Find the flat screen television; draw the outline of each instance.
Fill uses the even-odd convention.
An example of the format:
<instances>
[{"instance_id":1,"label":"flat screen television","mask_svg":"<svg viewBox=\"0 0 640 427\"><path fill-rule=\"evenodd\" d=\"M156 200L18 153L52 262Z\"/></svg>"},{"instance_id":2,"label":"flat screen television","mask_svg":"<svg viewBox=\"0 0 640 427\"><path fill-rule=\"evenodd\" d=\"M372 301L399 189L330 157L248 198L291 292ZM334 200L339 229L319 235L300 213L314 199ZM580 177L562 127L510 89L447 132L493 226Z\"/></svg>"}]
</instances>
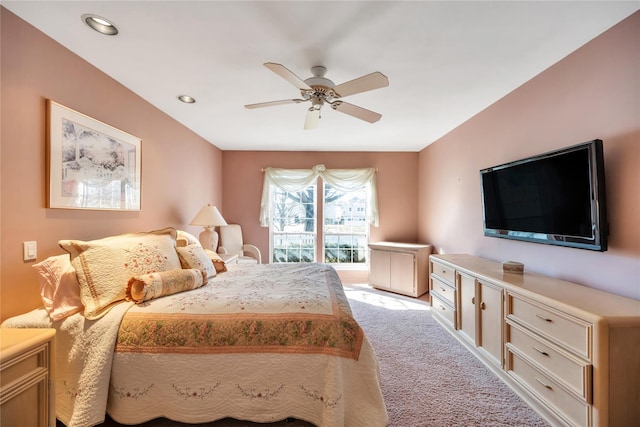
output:
<instances>
[{"instance_id":1,"label":"flat screen television","mask_svg":"<svg viewBox=\"0 0 640 427\"><path fill-rule=\"evenodd\" d=\"M486 236L496 237L600 251L606 251L608 231L604 174L603 148L601 140L597 139L559 150L480 170L482 193L484 232Z\"/></svg>"}]
</instances>

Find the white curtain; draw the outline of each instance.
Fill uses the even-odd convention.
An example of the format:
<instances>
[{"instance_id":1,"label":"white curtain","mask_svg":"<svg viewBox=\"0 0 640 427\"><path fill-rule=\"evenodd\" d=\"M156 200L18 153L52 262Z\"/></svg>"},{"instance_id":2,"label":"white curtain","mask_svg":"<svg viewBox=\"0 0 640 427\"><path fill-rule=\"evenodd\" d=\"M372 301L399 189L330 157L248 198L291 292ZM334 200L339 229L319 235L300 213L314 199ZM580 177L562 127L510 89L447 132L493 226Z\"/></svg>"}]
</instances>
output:
<instances>
[{"instance_id":1,"label":"white curtain","mask_svg":"<svg viewBox=\"0 0 640 427\"><path fill-rule=\"evenodd\" d=\"M363 187L367 188L369 219L370 224L377 227L379 218L376 182L376 172L375 168L351 169L326 169L324 165L317 165L310 169L294 169L268 168L264 169L264 179L260 213L260 225L267 228L270 222L272 185L288 192L294 192L301 191L314 184L319 175L326 182L340 191L347 192L357 190Z\"/></svg>"}]
</instances>

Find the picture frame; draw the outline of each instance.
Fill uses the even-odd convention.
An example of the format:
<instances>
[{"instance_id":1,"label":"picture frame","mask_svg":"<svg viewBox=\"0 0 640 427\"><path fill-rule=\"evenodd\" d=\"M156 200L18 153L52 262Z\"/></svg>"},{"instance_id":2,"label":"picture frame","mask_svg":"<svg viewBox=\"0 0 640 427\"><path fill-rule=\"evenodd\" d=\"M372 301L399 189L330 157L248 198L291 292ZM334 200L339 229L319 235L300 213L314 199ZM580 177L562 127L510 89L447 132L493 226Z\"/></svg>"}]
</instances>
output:
<instances>
[{"instance_id":1,"label":"picture frame","mask_svg":"<svg viewBox=\"0 0 640 427\"><path fill-rule=\"evenodd\" d=\"M141 211L141 139L55 102L47 99L47 116L48 198L48 208L130 211Z\"/></svg>"}]
</instances>

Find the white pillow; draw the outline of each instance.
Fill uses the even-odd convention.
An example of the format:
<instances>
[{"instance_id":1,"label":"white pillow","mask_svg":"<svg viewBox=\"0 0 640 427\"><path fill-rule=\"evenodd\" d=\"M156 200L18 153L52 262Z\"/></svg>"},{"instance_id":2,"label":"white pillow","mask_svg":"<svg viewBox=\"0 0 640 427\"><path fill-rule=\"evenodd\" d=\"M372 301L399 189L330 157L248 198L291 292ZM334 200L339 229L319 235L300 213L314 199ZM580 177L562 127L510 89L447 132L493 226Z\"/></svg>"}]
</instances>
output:
<instances>
[{"instance_id":1,"label":"white pillow","mask_svg":"<svg viewBox=\"0 0 640 427\"><path fill-rule=\"evenodd\" d=\"M197 269L202 271L205 276L205 283L216 275L216 269L210 257L200 245L191 244L191 245L176 248L183 269Z\"/></svg>"},{"instance_id":2,"label":"white pillow","mask_svg":"<svg viewBox=\"0 0 640 427\"><path fill-rule=\"evenodd\" d=\"M126 290L129 279L139 275L182 268L176 252L176 231L172 227L162 230L145 233L136 233L120 235L92 241L62 240L58 244L71 255L71 263L76 270L79 283L81 300L85 308L84 316L88 319L96 319L105 315L113 306L126 299Z\"/></svg>"}]
</instances>

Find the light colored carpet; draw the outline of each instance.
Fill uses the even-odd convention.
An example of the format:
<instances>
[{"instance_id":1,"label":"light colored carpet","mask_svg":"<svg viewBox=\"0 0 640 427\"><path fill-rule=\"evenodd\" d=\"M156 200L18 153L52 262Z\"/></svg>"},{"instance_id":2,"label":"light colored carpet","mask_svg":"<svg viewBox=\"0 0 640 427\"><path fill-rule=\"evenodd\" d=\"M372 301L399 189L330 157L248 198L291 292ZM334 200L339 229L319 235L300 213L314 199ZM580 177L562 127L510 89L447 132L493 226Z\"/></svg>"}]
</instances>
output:
<instances>
[{"instance_id":1,"label":"light colored carpet","mask_svg":"<svg viewBox=\"0 0 640 427\"><path fill-rule=\"evenodd\" d=\"M382 380L382 391L390 417L390 427L425 427L482 426L493 427L520 426L535 427L548 425L513 392L432 318L428 304L424 299L415 299L372 289L366 285L344 286L354 314L365 331L375 350L379 360ZM261 424L227 419L198 425L202 427L308 427L312 425L301 421L291 420L268 424ZM188 425L163 419L147 422L139 427L184 427ZM101 427L118 427L122 425L108 419Z\"/></svg>"},{"instance_id":2,"label":"light colored carpet","mask_svg":"<svg viewBox=\"0 0 640 427\"><path fill-rule=\"evenodd\" d=\"M430 427L475 426L499 427L510 426L548 426L540 417L447 331L432 318L429 305L424 299L415 299L371 289L365 286L346 287L346 290L354 315L365 331L375 350L380 363L382 390L392 427Z\"/></svg>"}]
</instances>

